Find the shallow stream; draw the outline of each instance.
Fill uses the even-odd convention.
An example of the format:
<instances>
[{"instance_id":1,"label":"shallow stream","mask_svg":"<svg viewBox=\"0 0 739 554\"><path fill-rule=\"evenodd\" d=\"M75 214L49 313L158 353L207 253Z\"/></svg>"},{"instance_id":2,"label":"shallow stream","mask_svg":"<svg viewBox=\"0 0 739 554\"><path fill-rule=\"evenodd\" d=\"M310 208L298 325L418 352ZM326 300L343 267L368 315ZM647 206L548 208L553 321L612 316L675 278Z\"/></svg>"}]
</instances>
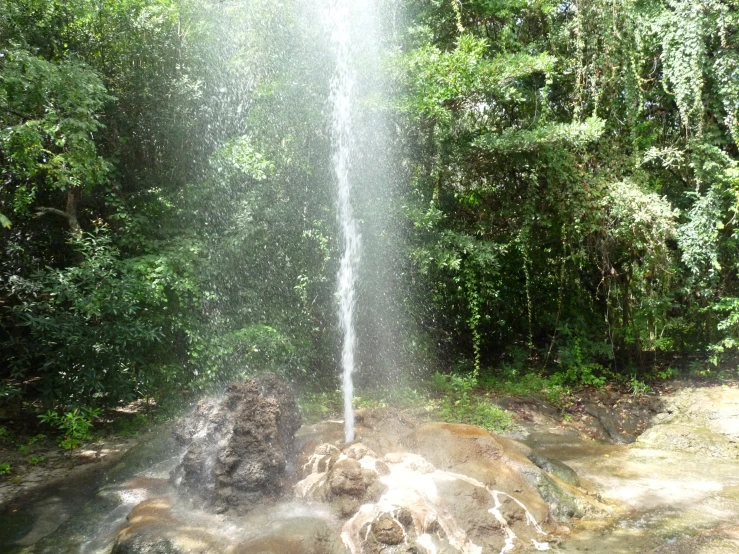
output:
<instances>
[{"instance_id":1,"label":"shallow stream","mask_svg":"<svg viewBox=\"0 0 739 554\"><path fill-rule=\"evenodd\" d=\"M739 521L739 462L708 458L702 455L688 454L620 445L613 445L581 440L569 434L537 433L525 441L543 455L566 463L577 472L584 488L598 493L614 510L608 519L578 522L574 533L554 549L561 552L639 553L662 547L661 551L672 552L667 546L709 530L736 525ZM733 549L701 549L694 552L739 552L739 544Z\"/></svg>"}]
</instances>

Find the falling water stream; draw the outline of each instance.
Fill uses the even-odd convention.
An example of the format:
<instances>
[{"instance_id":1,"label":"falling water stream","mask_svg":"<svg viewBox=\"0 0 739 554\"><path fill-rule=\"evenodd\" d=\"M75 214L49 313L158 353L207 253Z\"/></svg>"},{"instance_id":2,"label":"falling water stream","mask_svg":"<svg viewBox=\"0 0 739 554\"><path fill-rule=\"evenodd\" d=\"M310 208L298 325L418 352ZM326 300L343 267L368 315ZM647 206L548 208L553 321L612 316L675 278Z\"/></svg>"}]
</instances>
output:
<instances>
[{"instance_id":1,"label":"falling water stream","mask_svg":"<svg viewBox=\"0 0 739 554\"><path fill-rule=\"evenodd\" d=\"M336 0L329 12L331 35L336 61L336 72L331 84L333 168L338 188L338 214L343 240L343 251L338 278L339 316L343 339L341 359L344 403L345 439L348 443L354 439L353 384L356 338L354 315L356 303L356 283L361 244L360 236L353 213L351 189L351 165L353 149L352 121L355 81L350 62L351 39L350 0Z\"/></svg>"}]
</instances>

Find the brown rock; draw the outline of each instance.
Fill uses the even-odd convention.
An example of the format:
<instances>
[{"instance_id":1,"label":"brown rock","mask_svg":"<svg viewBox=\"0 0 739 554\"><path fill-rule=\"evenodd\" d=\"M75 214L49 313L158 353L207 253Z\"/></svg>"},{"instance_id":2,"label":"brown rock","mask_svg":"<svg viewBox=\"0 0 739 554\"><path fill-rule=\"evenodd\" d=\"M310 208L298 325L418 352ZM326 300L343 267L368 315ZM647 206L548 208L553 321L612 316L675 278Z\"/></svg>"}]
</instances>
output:
<instances>
[{"instance_id":1,"label":"brown rock","mask_svg":"<svg viewBox=\"0 0 739 554\"><path fill-rule=\"evenodd\" d=\"M300 426L301 417L292 394L276 377L268 375L260 378L230 385L222 400L207 399L199 403L190 423L181 426L177 436L178 440L188 446L182 462L173 473L173 480L187 490L205 499L216 512L233 511L244 514L265 498L274 498L282 494L285 487L287 461L294 443L294 434Z\"/></svg>"},{"instance_id":2,"label":"brown rock","mask_svg":"<svg viewBox=\"0 0 739 554\"><path fill-rule=\"evenodd\" d=\"M405 534L402 526L387 513L382 513L371 523L371 531L378 542L388 545L397 545L403 543Z\"/></svg>"}]
</instances>

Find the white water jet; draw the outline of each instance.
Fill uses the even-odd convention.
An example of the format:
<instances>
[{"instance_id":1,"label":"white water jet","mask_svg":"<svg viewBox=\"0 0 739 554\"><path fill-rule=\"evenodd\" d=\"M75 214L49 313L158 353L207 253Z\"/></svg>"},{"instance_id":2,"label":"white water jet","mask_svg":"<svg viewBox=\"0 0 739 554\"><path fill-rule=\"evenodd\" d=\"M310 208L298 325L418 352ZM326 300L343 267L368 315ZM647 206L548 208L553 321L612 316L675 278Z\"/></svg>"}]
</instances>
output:
<instances>
[{"instance_id":1,"label":"white water jet","mask_svg":"<svg viewBox=\"0 0 739 554\"><path fill-rule=\"evenodd\" d=\"M353 213L351 194L352 185L350 175L353 148L352 119L354 100L355 76L351 67L351 27L350 12L351 0L336 0L329 10L329 20L331 27L331 38L336 60L336 72L331 84L333 167L338 189L338 216L343 237L343 252L338 277L339 315L343 338L341 359L344 402L345 441L349 442L354 439L353 380L356 341L355 324L356 284L361 243L361 239Z\"/></svg>"}]
</instances>

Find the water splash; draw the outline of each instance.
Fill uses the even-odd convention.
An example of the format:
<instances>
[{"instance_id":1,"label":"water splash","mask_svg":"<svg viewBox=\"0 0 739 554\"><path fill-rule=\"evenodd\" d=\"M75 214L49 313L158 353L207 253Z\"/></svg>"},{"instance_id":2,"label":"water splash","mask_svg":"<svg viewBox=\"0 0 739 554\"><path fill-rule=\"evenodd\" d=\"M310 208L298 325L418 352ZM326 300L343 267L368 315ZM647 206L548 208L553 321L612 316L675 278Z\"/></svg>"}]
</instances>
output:
<instances>
[{"instance_id":1,"label":"water splash","mask_svg":"<svg viewBox=\"0 0 739 554\"><path fill-rule=\"evenodd\" d=\"M331 40L336 60L336 72L331 84L333 167L338 189L338 216L343 237L343 252L338 277L339 316L343 339L341 360L344 403L345 439L347 443L354 439L354 417L353 406L356 335L355 328L356 284L361 244L361 239L353 213L351 198L351 184L350 173L353 149L352 116L354 100L355 76L350 64L351 48L350 12L351 0L336 0L329 10L329 22L331 26Z\"/></svg>"}]
</instances>

